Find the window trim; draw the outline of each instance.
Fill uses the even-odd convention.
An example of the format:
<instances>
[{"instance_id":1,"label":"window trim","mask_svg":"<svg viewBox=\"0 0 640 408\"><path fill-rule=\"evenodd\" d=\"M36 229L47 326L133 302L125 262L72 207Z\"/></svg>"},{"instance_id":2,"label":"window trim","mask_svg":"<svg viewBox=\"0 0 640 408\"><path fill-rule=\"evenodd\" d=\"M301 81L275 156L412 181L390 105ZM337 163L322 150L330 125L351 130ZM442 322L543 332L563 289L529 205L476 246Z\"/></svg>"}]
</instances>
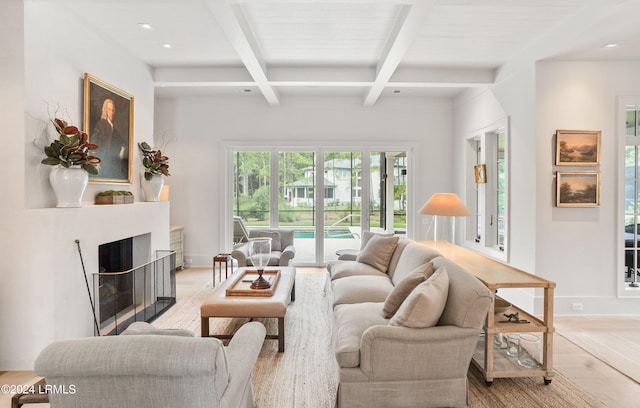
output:
<instances>
[{"instance_id":1,"label":"window trim","mask_svg":"<svg viewBox=\"0 0 640 408\"><path fill-rule=\"evenodd\" d=\"M640 298L640 288L628 286L625 281L623 272L625 267L624 253L625 243L625 205L626 160L625 153L627 145L626 124L626 118L627 106L632 105L640 106L640 95L633 97L618 97L617 102L617 125L618 147L618 163L617 167L618 171L618 201L616 206L617 214L616 255L617 263L615 278L618 298Z\"/></svg>"},{"instance_id":2,"label":"window trim","mask_svg":"<svg viewBox=\"0 0 640 408\"><path fill-rule=\"evenodd\" d=\"M417 145L412 142L401 142L391 145L384 143L376 143L370 146L333 143L326 144L310 143L293 143L289 141L274 140L268 143L244 141L221 141L220 159L224 164L224 170L219 175L219 184L223 186L224 196L219 214L221 220L225 220L218 232L220 242L231 242L230 238L233 234L233 208L232 204L233 186L232 182L234 163L233 154L235 150L250 151L262 151L269 152L271 157L282 151L312 151L316 153L316 174L323 174L322 163L327 152L352 150L362 152L362 172L359 177L368 179L370 168L370 152L387 152L404 151L407 155L407 174L414 174L415 164L414 155ZM414 237L416 229L416 194L412 192L407 201L406 237L410 238ZM325 266L325 262L320 260L325 248L320 244L320 240L316 240L316 262L307 264L298 264L298 266ZM318 222L316 230L321 235L324 228L324 220L319 215L321 205L316 205L316 218ZM407 176L407 190L415 193L417 186L415 177ZM359 187L362 197L370 197L369 183L364 183ZM362 202L361 213L369 214L369 203L367 199ZM369 230L369 217L363 217L361 225L364 230ZM319 192L324 190L324 178L320 177L316 185ZM276 213L271 206L270 223L273 226ZM269 178L277 180L277 171L272 164L271 173L276 175ZM226 252L230 252L231 248L225 247ZM318 199L319 195L313 198ZM365 167L368 171L364 172Z\"/></svg>"},{"instance_id":3,"label":"window trim","mask_svg":"<svg viewBox=\"0 0 640 408\"><path fill-rule=\"evenodd\" d=\"M473 215L465 220L464 237L463 246L502 262L508 262L509 258L510 194L510 126L509 118L505 117L490 125L468 134L466 138L466 151L465 182L468 207L474 211ZM496 231L496 227L490 225L490 213L497 218L497 214L492 214L494 210L488 211L487 208L494 208L497 200L493 193L497 187L497 178L494 171L496 161L493 152L489 152L488 145L497 146L497 142L494 144L487 141L490 136L499 134L504 131L504 167L505 171L504 190L504 247L502 251L493 243L497 240L492 237ZM474 166L477 164L486 164L487 183L479 185L475 184ZM477 208L480 208L481 229L482 233L479 242L477 238L477 227L475 221ZM478 141L480 141L481 150L479 155L476 147ZM479 195L485 198L481 203L476 202ZM485 189L483 194L477 194L477 189ZM480 155L482 163L476 163Z\"/></svg>"}]
</instances>

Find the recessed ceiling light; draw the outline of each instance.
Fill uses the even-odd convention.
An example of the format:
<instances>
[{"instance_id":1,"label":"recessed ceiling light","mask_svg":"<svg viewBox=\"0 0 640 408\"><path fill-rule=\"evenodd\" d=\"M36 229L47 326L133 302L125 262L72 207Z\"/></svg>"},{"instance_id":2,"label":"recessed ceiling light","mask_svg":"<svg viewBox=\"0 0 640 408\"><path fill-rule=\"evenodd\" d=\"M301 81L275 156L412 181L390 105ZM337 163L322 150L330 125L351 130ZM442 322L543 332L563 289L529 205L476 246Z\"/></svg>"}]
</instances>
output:
<instances>
[{"instance_id":1,"label":"recessed ceiling light","mask_svg":"<svg viewBox=\"0 0 640 408\"><path fill-rule=\"evenodd\" d=\"M149 30L153 28L149 23L138 23L138 24L141 28Z\"/></svg>"},{"instance_id":2,"label":"recessed ceiling light","mask_svg":"<svg viewBox=\"0 0 640 408\"><path fill-rule=\"evenodd\" d=\"M605 45L605 48L613 48L618 46L620 44L617 42L610 42Z\"/></svg>"},{"instance_id":3,"label":"recessed ceiling light","mask_svg":"<svg viewBox=\"0 0 640 408\"><path fill-rule=\"evenodd\" d=\"M168 43L165 43L160 45L164 48L168 48L166 49L172 48L172 45Z\"/></svg>"}]
</instances>

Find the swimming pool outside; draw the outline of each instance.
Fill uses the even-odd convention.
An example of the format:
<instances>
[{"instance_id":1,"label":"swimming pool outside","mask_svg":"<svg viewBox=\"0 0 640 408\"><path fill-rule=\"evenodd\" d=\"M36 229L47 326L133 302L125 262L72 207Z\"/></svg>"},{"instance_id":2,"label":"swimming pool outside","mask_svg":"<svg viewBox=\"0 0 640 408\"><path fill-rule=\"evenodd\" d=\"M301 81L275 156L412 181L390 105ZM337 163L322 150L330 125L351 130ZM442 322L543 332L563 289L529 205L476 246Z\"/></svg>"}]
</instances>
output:
<instances>
[{"instance_id":1,"label":"swimming pool outside","mask_svg":"<svg viewBox=\"0 0 640 408\"><path fill-rule=\"evenodd\" d=\"M351 239L355 238L355 237L348 228L342 228L338 229L324 230L324 238L327 239L333 238L340 239ZM294 230L294 238L306 239L307 238L311 239L315 238L315 231L311 230Z\"/></svg>"}]
</instances>

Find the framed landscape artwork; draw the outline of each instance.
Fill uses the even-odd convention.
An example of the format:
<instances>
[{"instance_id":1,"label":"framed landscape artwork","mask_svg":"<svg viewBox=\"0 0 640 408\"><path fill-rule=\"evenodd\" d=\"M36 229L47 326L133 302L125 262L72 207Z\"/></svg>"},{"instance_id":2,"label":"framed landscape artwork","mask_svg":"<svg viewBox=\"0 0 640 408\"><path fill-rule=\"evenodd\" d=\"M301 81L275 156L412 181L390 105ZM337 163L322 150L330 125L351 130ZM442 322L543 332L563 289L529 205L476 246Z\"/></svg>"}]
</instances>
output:
<instances>
[{"instance_id":1,"label":"framed landscape artwork","mask_svg":"<svg viewBox=\"0 0 640 408\"><path fill-rule=\"evenodd\" d=\"M600 164L600 147L601 131L575 130L556 130L556 165L561 166L596 166Z\"/></svg>"},{"instance_id":2,"label":"framed landscape artwork","mask_svg":"<svg viewBox=\"0 0 640 408\"><path fill-rule=\"evenodd\" d=\"M94 154L101 159L98 175L90 175L89 181L93 183L132 183L133 112L134 100L133 96L107 83L88 74L84 76L84 130L89 136L90 142L99 145L98 149Z\"/></svg>"},{"instance_id":3,"label":"framed landscape artwork","mask_svg":"<svg viewBox=\"0 0 640 408\"><path fill-rule=\"evenodd\" d=\"M556 179L557 186L556 203L556 207L598 207L600 204L599 200L600 180L600 173L596 171L580 171L570 172L558 171Z\"/></svg>"}]
</instances>

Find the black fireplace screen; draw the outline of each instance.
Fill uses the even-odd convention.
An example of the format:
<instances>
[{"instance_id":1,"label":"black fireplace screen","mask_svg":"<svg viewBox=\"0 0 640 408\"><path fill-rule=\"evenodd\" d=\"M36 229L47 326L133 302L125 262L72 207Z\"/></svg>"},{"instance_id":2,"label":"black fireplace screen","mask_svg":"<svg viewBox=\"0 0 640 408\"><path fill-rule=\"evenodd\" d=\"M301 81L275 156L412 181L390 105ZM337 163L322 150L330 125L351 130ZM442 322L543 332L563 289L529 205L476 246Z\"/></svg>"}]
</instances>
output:
<instances>
[{"instance_id":1,"label":"black fireplace screen","mask_svg":"<svg viewBox=\"0 0 640 408\"><path fill-rule=\"evenodd\" d=\"M132 261L131 250L132 244L122 243L102 252L102 246L100 252L100 272L94 275L94 294L97 294L96 309L96 314L99 318L99 332L95 335L115 335L119 334L135 321L152 321L173 305L176 301L175 274L175 251L157 251L155 260L133 268L129 265ZM104 257L105 263L101 263Z\"/></svg>"}]
</instances>

